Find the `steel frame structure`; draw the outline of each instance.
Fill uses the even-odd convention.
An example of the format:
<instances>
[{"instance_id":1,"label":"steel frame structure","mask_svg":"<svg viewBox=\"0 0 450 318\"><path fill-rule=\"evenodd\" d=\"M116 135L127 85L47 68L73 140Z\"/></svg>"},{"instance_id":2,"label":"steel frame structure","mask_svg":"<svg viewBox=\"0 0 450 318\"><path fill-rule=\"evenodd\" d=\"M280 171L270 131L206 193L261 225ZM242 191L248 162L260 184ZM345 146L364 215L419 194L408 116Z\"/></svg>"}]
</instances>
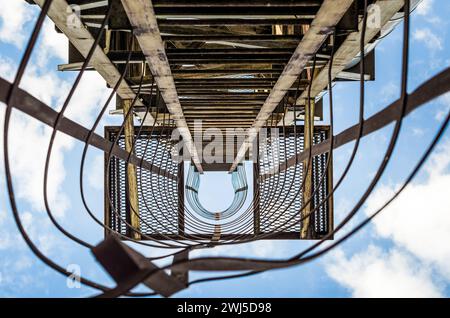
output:
<instances>
[{"instance_id":1,"label":"steel frame structure","mask_svg":"<svg viewBox=\"0 0 450 318\"><path fill-rule=\"evenodd\" d=\"M301 216L300 222L310 219L322 204L333 205L329 201L352 165L353 159L348 161L346 170L335 185L323 183L328 194L317 206L313 194L324 189L319 186L314 189L313 184L321 184L329 178L333 150L351 141L356 141L351 158L356 156L360 139L390 124L396 123L382 161L364 193L336 227L328 223L328 231L321 233L320 239L311 246L290 257L282 259L261 259L238 257L189 257L190 250L254 241L255 237L231 242L218 242L215 228L211 242L201 242L202 238L192 234L192 244L167 239L163 236L152 245L142 239L141 227L132 223L127 225L132 233L137 232L140 237L127 236L115 231L98 244L92 245L66 229L54 218L50 207L46 204L46 211L52 223L65 237L91 251L97 260L116 282L116 286L108 287L84 277L79 277L81 283L101 291L100 297L171 295L195 283L255 275L265 271L301 265L324 255L362 229L386 208L406 187L417 174L443 135L450 120L449 111L432 140L397 192L381 207L326 247L321 247L322 243L331 238L352 220L373 191L392 157L402 126L403 119L422 105L450 91L450 68L445 69L426 81L411 93L407 92L411 1L381 0L373 2L381 7L382 21L387 21L402 10L403 34L402 70L400 98L369 118L364 119L364 62L369 1L355 1L356 10L345 0L334 1L335 9L343 14L339 22L335 17L328 19L318 14L324 4L331 5L329 1L283 1L233 2L236 7L206 0L195 2L179 1L188 8L182 12L173 0L145 1L131 0L114 3L116 10L122 2L130 24L118 19L110 24L123 27L126 33L131 34L129 26L133 25L133 36L126 38L126 62L114 64L107 56L110 34L103 32L114 2L97 2L107 5L107 9L90 1L74 1L86 10L97 9L104 13L95 36L89 34L89 29L98 28L99 24L80 20L87 27L71 33L60 25L67 14L68 3L63 0L35 0L42 8L13 82L0 78L0 101L6 104L3 141L6 184L13 217L23 238L34 254L48 266L67 277L73 277L71 273L39 249L22 223L13 182L14 170L10 163L8 139L12 110L17 109L53 128L45 165L44 196L46 201L48 165L55 136L60 131L85 143L80 167L80 193L84 199L83 178L84 164L88 147L95 146L106 153L108 165L113 160L122 160L127 174L128 192L137 191L137 186L130 182L130 171L145 170L159 178L167 178L180 189L182 178L161 169L158 163L138 156L134 145L140 134L135 135L132 118L135 106L144 107L144 115L139 131L146 126L144 118L154 118L152 127L164 127L165 117L159 118L159 111L169 116L169 122L184 130L182 136L190 141L188 119L182 106L183 99L193 99L192 107L201 109L211 102L239 107L248 102L267 110L255 117L238 123L253 127L257 118L273 117L271 122L264 121L268 127L279 117L285 121L287 108L270 103L284 100L289 104L289 85L298 82L296 93L300 91L307 96L303 112L305 121L303 150L284 154L284 160L272 169L257 174L257 183L266 182L272 178L285 174L300 163L304 164L306 173L300 182L305 200L315 205ZM289 73L291 60L298 60L294 53L285 66L256 68L251 65L226 67L176 70L172 73L159 28L148 29L135 27L156 24L170 28L168 21L174 16L181 17L180 25L191 27L195 26L186 15L200 21L197 26L217 26L220 19L232 26L251 26L261 30L275 20L286 21L288 28L273 28L271 36L283 38L282 46L292 38L286 35L300 36L299 48L304 40L319 34L327 37L318 36L320 44L309 58L293 68L296 79L283 80ZM85 59L81 64L71 63L69 69L81 71L59 113L19 87L47 14L51 17ZM335 135L331 125L329 135L315 139L314 99L317 88L322 90L325 73L330 94L330 113L332 114L332 81L336 77L332 68L342 69L343 61L356 51L354 42L359 40L360 59L360 122ZM188 79L197 74L207 75L208 81L211 74L238 74L241 81L242 70L248 74L281 74L271 89L255 89L247 97L242 90L232 98L227 94L218 94L217 83L205 88L208 94L195 94L196 98L181 98L175 88L176 79ZM63 117L84 70L96 69L113 88L111 95L99 113L95 124L89 129ZM95 134L98 123L115 93L122 97L119 101L119 109L123 109L124 121L120 128L124 133L124 145L120 146ZM132 246L120 240L125 238L137 244L178 250L159 258L173 257L173 263L160 267L154 265L154 260L136 251ZM239 41L236 32L228 32L225 38L214 38L214 44L230 46L228 39L234 38L231 46L255 49L254 41L247 41L248 32ZM238 271L238 274L189 280L189 271ZM141 63L130 63L135 48L134 35L137 39L143 52L160 52L158 56L150 55ZM310 69L308 63L314 56L318 57L323 43L332 44L328 65L324 67L314 58ZM185 42L203 43L217 34L213 32L187 41L186 37L168 37L172 45ZM329 29L317 33L318 18L336 22L331 33ZM262 239L260 218L263 214L253 214L252 226L258 230L257 239ZM148 21L130 14L150 6ZM289 31L293 19L307 25L298 33ZM84 200L83 202L88 215L106 230L113 230L97 219ZM129 291L142 282L154 292L140 293ZM300 127L297 122L297 93L293 100L294 133ZM144 84L148 85L157 86L157 95L141 93ZM307 173L312 166L319 170L325 166L320 180ZM182 229L186 237L186 216L178 219L177 230ZM343 20L347 30L339 42L337 32L346 29L339 25ZM231 124L222 115L216 124L226 126ZM279 47L277 41L265 40L271 48ZM194 163L201 168L201 162L196 161L194 151L190 151ZM277 97L285 88L282 99L270 97L274 90ZM316 162L312 159L323 156L327 161ZM297 16L289 18L285 12L296 12ZM256 31L250 34L259 37L266 33ZM308 87L300 86L302 80L306 80ZM339 4L349 9L342 13ZM277 3L274 9L266 7L272 3ZM307 229L314 227L317 222L312 221ZM130 202L138 198L127 195ZM105 38L104 48L98 43ZM359 5L364 3L362 15ZM132 204L125 209L134 210ZM259 79L253 85L262 84ZM189 93L193 87L184 90ZM150 95L147 99L140 95ZM264 106L269 99L269 107Z\"/></svg>"}]
</instances>

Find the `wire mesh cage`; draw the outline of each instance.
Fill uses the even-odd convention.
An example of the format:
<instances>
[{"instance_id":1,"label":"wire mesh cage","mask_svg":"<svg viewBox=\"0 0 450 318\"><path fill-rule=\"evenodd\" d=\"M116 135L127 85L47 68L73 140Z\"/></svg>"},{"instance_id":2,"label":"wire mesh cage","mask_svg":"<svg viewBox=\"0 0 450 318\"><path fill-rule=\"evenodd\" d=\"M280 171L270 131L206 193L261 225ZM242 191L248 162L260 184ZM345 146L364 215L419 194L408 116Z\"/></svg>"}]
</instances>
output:
<instances>
[{"instance_id":1,"label":"wire mesh cage","mask_svg":"<svg viewBox=\"0 0 450 318\"><path fill-rule=\"evenodd\" d=\"M137 193L139 211L133 211L128 201L128 194L127 171L125 161L114 157L109 164L105 161L105 214L105 221L113 230L125 235L130 236L129 228L123 220L131 221L131 213L139 214L139 227L142 233L146 235L164 238L178 234L182 231L180 211L182 204L178 201L184 199L178 195L180 178L183 179L183 166L173 157L171 152L172 146L170 138L171 130L158 128L154 129L141 129L139 137L134 139L134 151L136 155L150 162L156 168L155 172L138 166L136 170L137 182ZM116 141L119 147L125 148L125 134L120 132L120 127L105 127L105 137L112 142ZM136 134L140 128L135 128Z\"/></svg>"},{"instance_id":2,"label":"wire mesh cage","mask_svg":"<svg viewBox=\"0 0 450 318\"><path fill-rule=\"evenodd\" d=\"M305 162L299 162L281 171L273 170L298 153L304 151L304 127L299 125L295 131L291 127L277 130L268 134L266 140L258 142L258 155L254 163L253 176L254 197L252 202L254 213L241 216L241 222L254 225L248 229L244 228L227 231L220 236L220 240L237 239L244 240L250 237L258 237L268 239L302 239L300 234L303 227L309 227L308 234L304 239L319 239L332 230L332 197L327 198L332 182L331 169L327 169L328 154L324 153L313 157L311 185L313 195L310 208L315 210L307 222L301 218L304 199L303 189ZM126 222L131 223L131 214L139 214L139 227L142 233L154 239L185 239L193 235L202 239L210 239L215 233L215 224L204 224L204 233L195 233L195 219L191 216L185 217L184 179L184 165L174 158L171 137L171 129L145 129L136 137L134 151L137 156L151 162L156 171L136 167L139 212L134 212L129 203L126 163L122 160L114 157L109 164L105 160L105 224L121 234L129 236L130 232ZM125 149L125 134L117 127L105 127L105 138ZM316 126L313 138L314 144L319 144L328 138L329 126ZM140 129L135 127L136 132Z\"/></svg>"},{"instance_id":3,"label":"wire mesh cage","mask_svg":"<svg viewBox=\"0 0 450 318\"><path fill-rule=\"evenodd\" d=\"M301 228L310 227L306 239L318 239L332 230L333 209L332 196L327 197L332 185L332 162L328 163L331 167L327 168L328 152L313 157L312 166L312 175L310 187L313 194L311 201L311 210L315 210L310 217L311 221L305 222L301 217L301 212L304 204L307 203L303 192L305 175L305 162L299 161L288 167L280 169L280 165L297 154L305 150L305 141L304 126L297 126L296 131L291 127L283 129L269 130L265 140L259 140L259 154L256 166L259 176L254 179L258 193L257 210L259 214L254 229L260 234L270 233L272 238L279 238L300 239ZM329 126L316 126L314 131L313 144L316 145L326 140L329 134Z\"/></svg>"}]
</instances>

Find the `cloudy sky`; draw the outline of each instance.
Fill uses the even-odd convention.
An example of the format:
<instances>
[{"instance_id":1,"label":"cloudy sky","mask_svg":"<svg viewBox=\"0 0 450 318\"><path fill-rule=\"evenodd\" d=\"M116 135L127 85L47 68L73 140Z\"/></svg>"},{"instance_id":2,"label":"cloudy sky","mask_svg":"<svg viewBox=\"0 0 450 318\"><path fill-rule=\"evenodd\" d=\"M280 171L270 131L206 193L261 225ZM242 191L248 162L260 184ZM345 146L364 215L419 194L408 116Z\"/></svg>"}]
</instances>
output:
<instances>
[{"instance_id":1,"label":"cloudy sky","mask_svg":"<svg viewBox=\"0 0 450 318\"><path fill-rule=\"evenodd\" d=\"M370 225L336 250L316 261L299 267L271 272L249 278L197 285L176 295L187 297L447 297L450 293L450 198L450 136L447 132L438 148L411 186ZM111 281L95 262L89 251L66 239L50 225L44 208L42 196L43 169L50 130L15 110L13 114L9 142L14 180L19 209L26 228L41 250L59 264L70 268L76 265L84 276L111 285ZM34 257L24 244L13 222L2 176L0 184L0 297L47 297L51 296L76 297L92 295L95 291L87 287L68 288L66 278L54 272ZM429 143L450 107L450 95L447 94L422 107L406 119L394 157L375 191L349 227L380 207L402 183L422 153L423 146ZM87 216L81 205L78 182L79 164L82 148L80 143L60 134L53 152L48 192L50 204L59 222L71 232L93 244L101 240L104 231ZM450 41L449 28L450 2L441 0L425 0L412 16L410 69L410 91L430 77L450 65ZM47 20L21 86L55 109L60 107L74 79L74 73L57 73L56 66L66 62L67 42L64 36L56 33L51 22ZM9 80L13 78L26 42L39 11L22 0L0 0L0 76ZM392 125L364 139L356 160L346 180L335 196L336 222L340 220L360 197L380 163L392 132ZM402 29L401 25L376 48L376 81L367 84L366 118L399 97L400 70ZM109 91L101 77L90 71L84 77L66 116L86 126L92 125L96 113L108 96ZM213 254L281 258L293 255L310 244L306 242L281 242L263 241L233 248L225 247L209 252ZM358 83L340 83L335 86L335 133L357 122L358 114ZM85 177L89 205L101 220L103 214L102 152L90 149ZM205 175L202 185L204 204L211 209L226 206L232 191L216 193L209 184L230 184L227 176ZM334 161L336 181L342 172L352 150L351 144L336 150ZM118 118L107 116L100 125L118 124ZM4 108L3 103L0 107L2 125ZM0 172L3 177L3 153ZM193 279L201 274L192 274Z\"/></svg>"}]
</instances>

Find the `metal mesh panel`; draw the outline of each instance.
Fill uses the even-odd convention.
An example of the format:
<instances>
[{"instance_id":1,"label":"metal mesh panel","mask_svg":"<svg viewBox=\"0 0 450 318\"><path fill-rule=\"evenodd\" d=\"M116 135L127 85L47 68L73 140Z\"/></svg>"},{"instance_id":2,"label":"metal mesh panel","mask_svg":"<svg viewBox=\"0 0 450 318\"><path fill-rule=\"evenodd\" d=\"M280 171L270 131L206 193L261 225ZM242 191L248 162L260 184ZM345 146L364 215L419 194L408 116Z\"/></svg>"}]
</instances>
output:
<instances>
[{"instance_id":1,"label":"metal mesh panel","mask_svg":"<svg viewBox=\"0 0 450 318\"><path fill-rule=\"evenodd\" d=\"M286 170L275 173L268 178L260 181L259 186L260 233L300 233L302 226L300 211L303 204L303 197L301 189L301 184L304 177L304 164L300 161L298 164L290 167ZM260 141L260 152L259 165L260 175L270 173L288 158L304 150L304 135L302 127L299 127L295 138L292 129L285 132L281 129L276 133L272 131L264 140ZM313 158L313 166L312 189L319 188L312 200L313 207L318 206L324 200L328 193L329 183L329 174L325 175L325 179L320 185L320 180L326 168L327 154L322 154ZM325 235L329 229L329 201L320 206L312 216L313 237ZM328 130L317 128L314 133L313 140L314 144L320 143L326 139Z\"/></svg>"},{"instance_id":2,"label":"metal mesh panel","mask_svg":"<svg viewBox=\"0 0 450 318\"><path fill-rule=\"evenodd\" d=\"M282 130L273 132L259 142L259 175L272 175L259 181L256 187L258 193L257 208L254 215L255 229L259 234L272 233L271 238L276 239L288 238L293 239L300 238L299 232L302 228L300 213L303 203L303 194L300 190L303 177L304 167L302 162L276 173L275 168L304 149L304 136L302 127L298 127L296 139L291 128L284 134ZM171 178L137 167L137 172L140 224L140 228L143 233L161 239L178 237L182 233L191 234L190 222L180 222L179 216L184 212L179 210L179 201L183 187L179 182L183 179L179 164L171 158L171 146L166 130L161 137L159 131L155 131L151 137L145 130L136 142L135 152L138 157L142 157L156 167L171 173ZM130 223L130 205L126 202L128 195L125 161L113 157L109 170L109 179L110 186L107 190L113 206L109 208L107 215L109 223L113 230L128 236L127 226L120 218ZM319 206L328 193L331 181L328 172L324 181L319 183L326 167L327 154L322 154L313 158L313 166L312 189L318 189L312 200L313 207ZM331 201L327 201L318 208L311 217L311 238L319 238L328 233L330 226L330 217ZM314 134L314 144L320 143L327 138L328 132L326 128L317 127ZM109 140L113 141L119 131L110 127L107 133ZM118 141L118 145L124 149L125 140L123 134ZM239 231L230 231L229 234L239 234ZM205 234L207 238L210 232L205 229Z\"/></svg>"},{"instance_id":3,"label":"metal mesh panel","mask_svg":"<svg viewBox=\"0 0 450 318\"><path fill-rule=\"evenodd\" d=\"M295 190L299 189L301 180L298 176L302 175L303 168L302 165L298 165L276 174L260 183L260 231L264 233L273 232L300 232L300 224L294 225L297 218L294 217L298 212L302 204L302 195L295 196ZM296 140L293 136L284 136L282 130L277 134L271 133L266 139L266 143L260 141L260 173L263 174L272 171L288 158L295 154L295 140L297 143L297 153L303 149L303 135L298 135ZM287 222L291 217L294 220ZM284 213L279 213L279 211L284 211Z\"/></svg>"},{"instance_id":4,"label":"metal mesh panel","mask_svg":"<svg viewBox=\"0 0 450 318\"><path fill-rule=\"evenodd\" d=\"M151 172L148 170L137 167L137 183L139 203L140 229L144 234L164 234L168 235L173 234L178 234L178 185L177 180ZM113 157L109 170L109 179L110 183L109 194L114 207L109 207L110 213L109 212L111 228L127 236L127 227L125 223L120 220L115 211L124 219L129 222L130 214L135 212L130 211L130 205L126 204L127 192L126 166L124 161ZM159 131L154 131L151 137L147 131L141 132L141 136L135 141L135 153L138 157L142 157L157 167L177 177L179 172L179 164L172 159L170 151L171 147L170 139L170 131L167 137L167 129L161 136ZM109 140L113 141L117 135L117 129L109 128ZM125 148L125 141L123 133L119 138L117 143L121 148Z\"/></svg>"},{"instance_id":5,"label":"metal mesh panel","mask_svg":"<svg viewBox=\"0 0 450 318\"><path fill-rule=\"evenodd\" d=\"M313 207L317 207L317 211L312 215L314 230L315 235L324 235L328 233L329 224L329 212L329 200L326 200L323 204L319 204L325 199L328 194L329 184L329 178L327 174L322 182L320 182L323 174L326 169L328 154L324 153L313 158L313 192L317 189L317 193L313 198ZM320 131L315 133L313 137L315 145L323 141L328 137L325 131Z\"/></svg>"}]
</instances>

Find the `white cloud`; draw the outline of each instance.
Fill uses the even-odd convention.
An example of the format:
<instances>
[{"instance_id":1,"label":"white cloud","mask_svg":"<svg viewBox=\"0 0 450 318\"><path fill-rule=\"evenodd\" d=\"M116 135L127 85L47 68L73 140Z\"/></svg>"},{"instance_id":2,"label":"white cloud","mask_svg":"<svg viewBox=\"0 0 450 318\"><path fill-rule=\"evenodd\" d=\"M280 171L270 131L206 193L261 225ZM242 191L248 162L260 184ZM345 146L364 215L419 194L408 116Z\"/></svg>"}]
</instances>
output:
<instances>
[{"instance_id":1,"label":"white cloud","mask_svg":"<svg viewBox=\"0 0 450 318\"><path fill-rule=\"evenodd\" d=\"M68 41L67 37L63 33L58 33L55 29L54 24L48 17L43 24L41 41L40 40L38 49L36 51L38 64L41 68L47 64L51 57L54 57L60 60L65 61L68 56Z\"/></svg>"},{"instance_id":2,"label":"white cloud","mask_svg":"<svg viewBox=\"0 0 450 318\"><path fill-rule=\"evenodd\" d=\"M61 239L45 214L42 193L44 165L51 129L32 118L14 109L11 119L9 135L10 159L15 189L24 225L35 243L47 255L60 262L74 251L67 248L67 240ZM42 30L41 36L33 55L32 62L28 65L21 84L22 88L55 109L60 109L72 84L70 77L59 76L54 67L58 59L65 59L67 55L67 41L64 36L56 33L51 22L47 19ZM49 278L38 260L33 257L17 231L11 217L3 212L8 209L1 206L0 211L0 249L2 256L0 260L0 295L23 295L25 289L29 287L45 289ZM109 92L103 79L96 72L86 72L74 96L66 114L71 119L85 125L92 124L93 118L101 108ZM63 216L71 205L69 192L63 187L66 176L65 160L75 145L74 140L63 134L58 134L56 139L50 164L49 185L49 202L54 213L58 218ZM0 0L0 41L11 43L22 49L28 35L25 25L33 16L34 9L22 0ZM17 66L17 58L13 60L0 55L0 76L12 82ZM0 129L0 177L3 171L2 153L3 129ZM3 127L5 105L0 103L0 127ZM0 178L0 189L4 191L5 185ZM6 20L10 24L6 27L2 22ZM53 277L54 273L49 271Z\"/></svg>"},{"instance_id":3,"label":"white cloud","mask_svg":"<svg viewBox=\"0 0 450 318\"><path fill-rule=\"evenodd\" d=\"M450 196L445 195L445 191L450 188L450 175L446 170L450 163L450 141L442 146L440 151L435 154L427 165L428 180L421 184L414 184L405 189L403 193L378 217L374 221L376 233L381 237L391 239L399 246L404 248L425 262L436 265L441 273L450 280L450 244L446 244L450 241L450 215L447 210L450 205ZM367 212L373 211L382 205L394 192L396 187L382 186L368 202Z\"/></svg>"},{"instance_id":4,"label":"white cloud","mask_svg":"<svg viewBox=\"0 0 450 318\"><path fill-rule=\"evenodd\" d=\"M0 238L0 250L2 254L0 261L0 292L1 297L21 296L26 295L27 291L38 289L41 293L48 285L49 280L55 275L55 272L48 270L44 270L41 262L32 254L20 235L16 230L11 217L4 224L0 224L0 228L2 235ZM39 213L32 213L25 210L21 215L22 220L27 232L34 242L43 253L53 259L61 260L66 258L70 251L65 241L61 241L55 236L51 226L47 217ZM7 237L7 244L1 245Z\"/></svg>"},{"instance_id":5,"label":"white cloud","mask_svg":"<svg viewBox=\"0 0 450 318\"><path fill-rule=\"evenodd\" d=\"M443 42L442 38L441 38L428 28L425 28L421 29L416 29L413 34L413 39L414 39L420 42L423 42L426 47L430 50L432 51L441 50L443 49Z\"/></svg>"},{"instance_id":6,"label":"white cloud","mask_svg":"<svg viewBox=\"0 0 450 318\"><path fill-rule=\"evenodd\" d=\"M417 14L422 16L426 16L430 13L433 5L433 1L435 0L422 0L416 9Z\"/></svg>"},{"instance_id":7,"label":"white cloud","mask_svg":"<svg viewBox=\"0 0 450 318\"><path fill-rule=\"evenodd\" d=\"M11 161L17 184L18 197L27 201L32 204L33 209L43 210L43 197L42 193L43 175L46 153L51 133L51 129L37 121L15 110L11 119L10 134ZM101 77L95 73L87 73L81 82L67 110L66 116L84 125L92 124L94 115L99 111L108 92ZM69 198L64 193L62 187L66 174L64 164L64 154L72 149L75 141L66 135L59 133L55 141L55 145L53 149L49 177L49 199L57 214L63 215L65 210L70 206ZM30 65L29 70L25 76L21 87L49 105L55 104L54 108L60 108L63 101L66 96L70 84L61 80L54 74L49 73L37 74L35 65Z\"/></svg>"},{"instance_id":8,"label":"white cloud","mask_svg":"<svg viewBox=\"0 0 450 318\"><path fill-rule=\"evenodd\" d=\"M13 112L11 119L9 139L10 157L10 161L12 172L16 185L15 189L18 198L26 201L31 204L34 210L39 211L44 211L43 190L43 173L47 149L51 131L51 129L19 112ZM63 215L65 210L69 207L69 199L64 193L61 188L66 175L64 167L64 152L72 148L74 142L66 136L60 134L56 139L55 145L50 164L48 184L48 189L49 201L56 215ZM3 116L4 112L2 111L1 125L3 128ZM2 148L3 139L0 144Z\"/></svg>"},{"instance_id":9,"label":"white cloud","mask_svg":"<svg viewBox=\"0 0 450 318\"><path fill-rule=\"evenodd\" d=\"M103 190L104 182L103 177L104 179L104 156L102 155L98 155L94 157L94 159L90 161L90 167L88 177L88 183L93 189L98 190Z\"/></svg>"},{"instance_id":10,"label":"white cloud","mask_svg":"<svg viewBox=\"0 0 450 318\"><path fill-rule=\"evenodd\" d=\"M417 264L414 259L395 249L388 253L384 253L380 248L373 246L369 246L369 248L365 251L347 258L341 250L338 251L334 254L333 263L329 263L326 268L327 274L351 291L353 297L438 297L442 296L440 289L435 286L431 280L431 271Z\"/></svg>"},{"instance_id":11,"label":"white cloud","mask_svg":"<svg viewBox=\"0 0 450 318\"><path fill-rule=\"evenodd\" d=\"M373 228L375 237L391 240L393 247L387 252L382 251L381 247L374 246L347 259L342 251L336 254L334 258L335 263L326 265L327 272L334 279L351 290L353 295L359 297L368 297L377 296L390 297L397 296L432 297L440 295L440 285L450 282L450 216L447 209L450 205L450 196L446 195L446 190L450 188L450 140L446 140L431 157L425 168L426 178L423 182L410 184L395 201L390 204L384 211L373 220ZM400 185L384 185L377 189L367 202L366 214L370 214L380 208L395 192Z\"/></svg>"},{"instance_id":12,"label":"white cloud","mask_svg":"<svg viewBox=\"0 0 450 318\"><path fill-rule=\"evenodd\" d=\"M393 82L388 82L390 83L385 84L381 89L380 95L384 103L393 101L395 99L399 97L400 91L399 85Z\"/></svg>"},{"instance_id":13,"label":"white cloud","mask_svg":"<svg viewBox=\"0 0 450 318\"><path fill-rule=\"evenodd\" d=\"M26 23L33 19L33 14L30 9L30 5L22 0L0 0L0 41L7 43L11 43L19 48L23 47L27 34L24 30Z\"/></svg>"},{"instance_id":14,"label":"white cloud","mask_svg":"<svg viewBox=\"0 0 450 318\"><path fill-rule=\"evenodd\" d=\"M235 244L229 245L218 246L212 249L208 249L196 250L193 251L192 257L219 256L225 255L228 257L245 257L268 258L285 258L289 253L289 242L269 240L263 240L243 244L233 245Z\"/></svg>"},{"instance_id":15,"label":"white cloud","mask_svg":"<svg viewBox=\"0 0 450 318\"><path fill-rule=\"evenodd\" d=\"M57 76L56 72L49 72L46 70L42 71L37 65L30 63L27 67L26 71L20 85L21 88L27 91L35 97L53 108L59 108L63 101L69 89L70 85L67 81L62 80Z\"/></svg>"},{"instance_id":16,"label":"white cloud","mask_svg":"<svg viewBox=\"0 0 450 318\"><path fill-rule=\"evenodd\" d=\"M11 82L14 78L14 72L13 63L10 59L4 58L0 56L0 76Z\"/></svg>"},{"instance_id":17,"label":"white cloud","mask_svg":"<svg viewBox=\"0 0 450 318\"><path fill-rule=\"evenodd\" d=\"M412 129L412 134L417 137L420 137L424 135L425 133L425 131L423 129L415 127L415 128Z\"/></svg>"},{"instance_id":18,"label":"white cloud","mask_svg":"<svg viewBox=\"0 0 450 318\"><path fill-rule=\"evenodd\" d=\"M11 162L17 187L18 198L25 200L36 210L44 210L42 188L45 157L51 132L50 128L19 112L15 111L11 119L10 138ZM47 20L42 31L42 39L37 50L37 64L32 63L28 65L22 81L20 87L29 92L38 99L55 109L60 109L72 84L68 81L60 78L55 71L50 71L40 65L40 60L48 61L52 57L63 58L67 53L67 42L62 35L56 33L51 22ZM67 109L65 116L84 125L92 125L94 114L97 114L110 91L106 86L100 75L94 72L86 72L83 77ZM61 188L66 175L64 164L64 153L73 148L74 141L64 135L58 133L52 155L49 179L49 197L51 206L55 209L55 213L62 215L70 205L69 199ZM11 81L14 77L17 63L8 58L0 56L0 76ZM3 123L3 108L2 110L0 121ZM9 2L1 7L10 7Z\"/></svg>"},{"instance_id":19,"label":"white cloud","mask_svg":"<svg viewBox=\"0 0 450 318\"><path fill-rule=\"evenodd\" d=\"M446 93L446 94L440 97L439 99L441 107L436 113L435 115L435 119L438 121L442 121L448 113L450 110L450 93Z\"/></svg>"},{"instance_id":20,"label":"white cloud","mask_svg":"<svg viewBox=\"0 0 450 318\"><path fill-rule=\"evenodd\" d=\"M111 92L111 89L107 89L104 79L96 72L85 72L81 81L72 99L66 112L65 116L89 128L93 124L95 116L97 116ZM113 98L110 105L115 105L115 99ZM109 117L108 112L106 111L104 116Z\"/></svg>"},{"instance_id":21,"label":"white cloud","mask_svg":"<svg viewBox=\"0 0 450 318\"><path fill-rule=\"evenodd\" d=\"M35 16L34 12L37 12L37 6L26 3L24 0L0 0L0 41L12 44L21 49L24 47L25 42L31 34L31 28L26 29L27 22L34 20ZM68 42L67 37L63 34L56 32L53 22L47 17L44 22L40 35L39 41L35 51L37 57L38 67L44 67L53 56L61 60L67 59L68 49Z\"/></svg>"}]
</instances>

